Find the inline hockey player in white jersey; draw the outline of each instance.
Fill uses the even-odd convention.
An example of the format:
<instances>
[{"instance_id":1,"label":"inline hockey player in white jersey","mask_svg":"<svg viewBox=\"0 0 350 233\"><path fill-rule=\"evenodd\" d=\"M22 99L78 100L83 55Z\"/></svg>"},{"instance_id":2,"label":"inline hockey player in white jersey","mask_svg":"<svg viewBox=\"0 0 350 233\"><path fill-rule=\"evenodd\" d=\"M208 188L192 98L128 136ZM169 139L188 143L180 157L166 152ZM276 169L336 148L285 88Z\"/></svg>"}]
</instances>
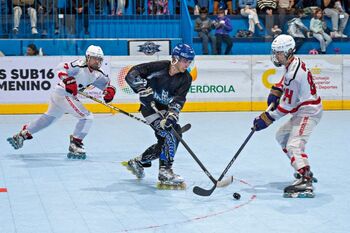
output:
<instances>
[{"instance_id":1,"label":"inline hockey player in white jersey","mask_svg":"<svg viewBox=\"0 0 350 233\"><path fill-rule=\"evenodd\" d=\"M32 135L52 124L57 119L65 113L68 113L76 117L78 120L74 131L70 138L69 152L67 156L69 158L86 159L86 154L82 141L87 134L92 124L93 114L87 110L79 100L78 97L78 90L82 90L91 85L103 90L104 100L107 103L113 100L115 93L115 88L110 85L110 78L101 69L104 55L101 47L92 45L86 49L85 59L81 59L70 62L66 62L59 65L56 69L56 74L60 81L51 93L48 110L36 120L23 126L22 130L17 134L7 139L10 144L16 149L22 148L24 140L32 139Z\"/></svg>"},{"instance_id":2,"label":"inline hockey player in white jersey","mask_svg":"<svg viewBox=\"0 0 350 233\"><path fill-rule=\"evenodd\" d=\"M321 98L317 95L317 91L310 71L302 60L294 55L295 49L295 42L292 36L286 35L279 35L272 43L272 61L277 67L281 66L285 66L285 73L280 82L273 86L268 97L268 105L273 104L273 108L254 119L253 123L256 131L264 129L277 120L289 113L293 116L277 131L276 138L283 150L289 158L292 166L298 174L297 179L292 185L288 186L284 189L284 197L314 197L313 188L313 177L308 160L308 156L305 152L305 146L313 130L320 120L323 112Z\"/></svg>"},{"instance_id":3,"label":"inline hockey player in white jersey","mask_svg":"<svg viewBox=\"0 0 350 233\"><path fill-rule=\"evenodd\" d=\"M187 44L178 44L172 51L172 61L159 61L141 64L134 66L128 73L126 77L126 81L136 94L138 92L141 105L140 111L154 131L157 139L157 143L151 146L140 156L123 163L130 170L139 178L144 178L144 167L151 167L151 161L159 158L159 168L158 183L157 187L161 189L184 189L185 185L184 180L181 176L174 173L172 167L174 161L174 157L179 143L172 130L173 128L181 137L181 128L178 123L179 114L186 101L186 96L190 88L192 81L191 76L187 70L190 65L193 61L195 56L194 50ZM151 102L155 103L156 107L163 114L159 114L151 107Z\"/></svg>"}]
</instances>

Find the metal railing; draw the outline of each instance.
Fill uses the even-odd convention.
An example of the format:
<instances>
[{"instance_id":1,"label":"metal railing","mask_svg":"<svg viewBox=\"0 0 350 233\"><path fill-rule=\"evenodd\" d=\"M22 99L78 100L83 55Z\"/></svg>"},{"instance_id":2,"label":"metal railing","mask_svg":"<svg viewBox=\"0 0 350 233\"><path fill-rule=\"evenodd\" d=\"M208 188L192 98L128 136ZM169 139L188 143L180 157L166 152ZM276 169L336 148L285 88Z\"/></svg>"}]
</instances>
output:
<instances>
[{"instance_id":1,"label":"metal railing","mask_svg":"<svg viewBox=\"0 0 350 233\"><path fill-rule=\"evenodd\" d=\"M21 0L0 0L0 37L7 38L86 38L181 38L188 43L192 43L192 23L187 8L186 0L39 0Z\"/></svg>"}]
</instances>

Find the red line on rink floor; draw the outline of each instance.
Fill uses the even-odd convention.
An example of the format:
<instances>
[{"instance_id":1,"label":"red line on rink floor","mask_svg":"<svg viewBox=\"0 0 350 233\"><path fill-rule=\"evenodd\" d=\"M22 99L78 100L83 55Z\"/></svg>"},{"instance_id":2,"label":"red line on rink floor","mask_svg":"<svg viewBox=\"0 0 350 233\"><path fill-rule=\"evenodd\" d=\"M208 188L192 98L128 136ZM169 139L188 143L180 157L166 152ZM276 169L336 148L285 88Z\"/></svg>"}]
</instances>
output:
<instances>
[{"instance_id":1,"label":"red line on rink floor","mask_svg":"<svg viewBox=\"0 0 350 233\"><path fill-rule=\"evenodd\" d=\"M3 192L7 192L7 188L0 188L0 193Z\"/></svg>"}]
</instances>

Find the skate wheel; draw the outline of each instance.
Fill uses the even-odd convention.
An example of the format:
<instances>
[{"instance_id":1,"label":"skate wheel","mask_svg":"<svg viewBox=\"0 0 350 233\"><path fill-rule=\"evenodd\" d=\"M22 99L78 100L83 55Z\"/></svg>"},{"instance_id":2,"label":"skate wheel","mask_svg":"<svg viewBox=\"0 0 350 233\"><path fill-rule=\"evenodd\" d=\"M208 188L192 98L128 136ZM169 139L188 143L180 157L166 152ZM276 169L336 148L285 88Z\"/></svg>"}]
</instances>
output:
<instances>
[{"instance_id":1,"label":"skate wheel","mask_svg":"<svg viewBox=\"0 0 350 233\"><path fill-rule=\"evenodd\" d=\"M127 167L128 165L128 161L122 161L121 164L122 165Z\"/></svg>"},{"instance_id":2,"label":"skate wheel","mask_svg":"<svg viewBox=\"0 0 350 233\"><path fill-rule=\"evenodd\" d=\"M67 155L68 160L69 159L73 158L72 157L72 156L69 152Z\"/></svg>"},{"instance_id":3,"label":"skate wheel","mask_svg":"<svg viewBox=\"0 0 350 233\"><path fill-rule=\"evenodd\" d=\"M300 193L284 193L283 196L285 198L314 198L315 196L316 195L312 192L304 192Z\"/></svg>"},{"instance_id":4,"label":"skate wheel","mask_svg":"<svg viewBox=\"0 0 350 233\"><path fill-rule=\"evenodd\" d=\"M185 190L186 188L186 184L184 183L179 184L175 185L166 184L159 182L156 185L157 189L162 190Z\"/></svg>"},{"instance_id":5,"label":"skate wheel","mask_svg":"<svg viewBox=\"0 0 350 233\"><path fill-rule=\"evenodd\" d=\"M86 158L86 154L83 155L82 156L81 154L80 159L85 160Z\"/></svg>"}]
</instances>

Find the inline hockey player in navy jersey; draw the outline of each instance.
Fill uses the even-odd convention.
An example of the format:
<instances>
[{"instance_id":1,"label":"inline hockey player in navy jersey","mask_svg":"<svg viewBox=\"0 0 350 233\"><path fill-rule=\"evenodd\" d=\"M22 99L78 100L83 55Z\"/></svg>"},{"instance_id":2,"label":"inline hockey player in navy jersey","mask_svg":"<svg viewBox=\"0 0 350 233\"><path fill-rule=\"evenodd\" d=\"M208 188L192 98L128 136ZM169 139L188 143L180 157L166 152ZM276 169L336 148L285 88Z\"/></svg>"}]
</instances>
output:
<instances>
[{"instance_id":1,"label":"inline hockey player in navy jersey","mask_svg":"<svg viewBox=\"0 0 350 233\"><path fill-rule=\"evenodd\" d=\"M59 79L59 82L51 94L48 109L43 115L36 120L23 126L22 131L7 139L10 144L16 149L18 149L22 147L25 140L32 139L34 134L47 127L66 112L74 116L78 119L74 132L70 137L69 151L67 157L69 158L86 159L86 153L82 142L85 136L87 135L92 123L93 117L92 113L88 111L78 99L78 90L82 90L91 85L103 90L104 100L107 103L113 100L115 93L115 88L110 83L109 77L102 71L101 67L104 55L101 47L92 45L86 49L85 58L63 63L56 68L56 73Z\"/></svg>"},{"instance_id":2,"label":"inline hockey player in navy jersey","mask_svg":"<svg viewBox=\"0 0 350 233\"><path fill-rule=\"evenodd\" d=\"M145 176L144 171L144 167L151 167L152 160L159 159L159 163L158 188L164 189L175 188L181 189L185 188L184 180L181 176L174 173L172 167L175 155L179 142L171 131L174 130L181 136L181 129L178 123L180 113L186 101L186 96L190 88L192 81L191 76L187 70L195 57L194 50L188 44L179 44L174 47L171 56L171 62L166 60L140 64L132 67L126 76L126 81L136 94L138 93L141 104L140 111L155 132L157 143L151 146L147 149L139 156L124 163L125 166L135 174L137 178L142 178ZM161 114L151 107L153 102Z\"/></svg>"},{"instance_id":3,"label":"inline hockey player in navy jersey","mask_svg":"<svg viewBox=\"0 0 350 233\"><path fill-rule=\"evenodd\" d=\"M295 182L284 189L284 197L314 197L313 188L313 182L315 180L309 166L308 156L305 152L305 146L312 132L320 120L323 112L321 98L318 96L311 72L300 58L294 56L295 48L295 42L292 36L286 35L279 35L272 43L272 62L277 66L285 66L285 72L280 82L273 86L268 97L268 106L273 102L273 107L271 110L264 112L259 116L255 118L253 123L257 131L264 129L277 120L290 113L292 116L284 125L280 127L276 134L276 138L283 150L289 158L292 166L297 173Z\"/></svg>"}]
</instances>

